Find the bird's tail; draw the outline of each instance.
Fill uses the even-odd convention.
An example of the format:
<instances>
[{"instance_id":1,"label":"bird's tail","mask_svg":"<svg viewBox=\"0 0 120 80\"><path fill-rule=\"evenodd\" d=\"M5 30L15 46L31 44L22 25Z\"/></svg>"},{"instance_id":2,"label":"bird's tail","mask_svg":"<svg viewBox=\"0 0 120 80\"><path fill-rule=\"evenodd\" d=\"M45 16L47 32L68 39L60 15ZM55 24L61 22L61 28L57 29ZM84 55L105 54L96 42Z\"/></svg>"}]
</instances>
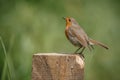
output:
<instances>
[{"instance_id":1,"label":"bird's tail","mask_svg":"<svg viewBox=\"0 0 120 80\"><path fill-rule=\"evenodd\" d=\"M102 43L94 40L93 39L89 39L89 44L92 45L98 45L106 49L108 49L108 47Z\"/></svg>"}]
</instances>

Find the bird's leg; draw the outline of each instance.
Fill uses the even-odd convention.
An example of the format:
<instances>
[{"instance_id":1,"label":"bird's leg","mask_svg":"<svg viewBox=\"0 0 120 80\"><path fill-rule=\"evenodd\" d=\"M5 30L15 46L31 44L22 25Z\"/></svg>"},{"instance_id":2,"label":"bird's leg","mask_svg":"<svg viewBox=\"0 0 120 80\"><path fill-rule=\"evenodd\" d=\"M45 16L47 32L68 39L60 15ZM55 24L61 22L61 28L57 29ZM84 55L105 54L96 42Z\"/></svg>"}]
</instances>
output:
<instances>
[{"instance_id":1,"label":"bird's leg","mask_svg":"<svg viewBox=\"0 0 120 80\"><path fill-rule=\"evenodd\" d=\"M74 53L77 53L81 48L80 46Z\"/></svg>"},{"instance_id":2,"label":"bird's leg","mask_svg":"<svg viewBox=\"0 0 120 80\"><path fill-rule=\"evenodd\" d=\"M90 45L92 49L94 49L93 45Z\"/></svg>"},{"instance_id":3,"label":"bird's leg","mask_svg":"<svg viewBox=\"0 0 120 80\"><path fill-rule=\"evenodd\" d=\"M91 47L92 46L88 45L89 50L91 51Z\"/></svg>"},{"instance_id":4,"label":"bird's leg","mask_svg":"<svg viewBox=\"0 0 120 80\"><path fill-rule=\"evenodd\" d=\"M84 58L84 55L82 54L85 49L85 47L83 47L83 48L79 54Z\"/></svg>"},{"instance_id":5,"label":"bird's leg","mask_svg":"<svg viewBox=\"0 0 120 80\"><path fill-rule=\"evenodd\" d=\"M82 54L85 48L84 46L83 48L79 54Z\"/></svg>"},{"instance_id":6,"label":"bird's leg","mask_svg":"<svg viewBox=\"0 0 120 80\"><path fill-rule=\"evenodd\" d=\"M90 50L94 49L93 45L88 45L89 50L92 51Z\"/></svg>"}]
</instances>

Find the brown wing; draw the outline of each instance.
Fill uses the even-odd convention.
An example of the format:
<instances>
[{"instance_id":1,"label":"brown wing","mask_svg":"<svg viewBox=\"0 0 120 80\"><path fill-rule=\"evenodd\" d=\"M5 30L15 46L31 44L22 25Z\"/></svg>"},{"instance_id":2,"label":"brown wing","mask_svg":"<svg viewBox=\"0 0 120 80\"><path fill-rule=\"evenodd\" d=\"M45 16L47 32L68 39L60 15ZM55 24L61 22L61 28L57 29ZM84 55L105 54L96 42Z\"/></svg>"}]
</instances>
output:
<instances>
[{"instance_id":1,"label":"brown wing","mask_svg":"<svg viewBox=\"0 0 120 80\"><path fill-rule=\"evenodd\" d=\"M73 26L75 27L70 27L70 30L72 34L76 37L82 46L87 47L88 43L87 44L87 39L88 39L87 35L84 31L80 26Z\"/></svg>"}]
</instances>

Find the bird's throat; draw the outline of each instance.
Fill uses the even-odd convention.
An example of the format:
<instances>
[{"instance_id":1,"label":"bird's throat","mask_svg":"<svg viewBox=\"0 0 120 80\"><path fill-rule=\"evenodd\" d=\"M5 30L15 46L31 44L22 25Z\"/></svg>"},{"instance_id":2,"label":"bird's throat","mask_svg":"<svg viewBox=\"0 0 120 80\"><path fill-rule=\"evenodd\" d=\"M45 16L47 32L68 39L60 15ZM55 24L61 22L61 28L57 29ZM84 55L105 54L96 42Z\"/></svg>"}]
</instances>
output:
<instances>
[{"instance_id":1,"label":"bird's throat","mask_svg":"<svg viewBox=\"0 0 120 80\"><path fill-rule=\"evenodd\" d=\"M66 22L66 28L68 28L73 24L71 22Z\"/></svg>"}]
</instances>

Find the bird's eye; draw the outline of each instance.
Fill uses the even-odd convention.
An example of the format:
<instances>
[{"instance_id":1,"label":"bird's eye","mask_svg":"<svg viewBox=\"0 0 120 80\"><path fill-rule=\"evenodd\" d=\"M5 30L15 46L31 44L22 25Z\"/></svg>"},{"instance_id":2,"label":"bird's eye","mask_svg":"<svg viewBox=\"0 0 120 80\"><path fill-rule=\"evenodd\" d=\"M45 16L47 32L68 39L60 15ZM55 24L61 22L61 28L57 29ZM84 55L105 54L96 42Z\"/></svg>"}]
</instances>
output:
<instances>
[{"instance_id":1,"label":"bird's eye","mask_svg":"<svg viewBox=\"0 0 120 80\"><path fill-rule=\"evenodd\" d=\"M71 19L69 19L69 22L71 22Z\"/></svg>"}]
</instances>

